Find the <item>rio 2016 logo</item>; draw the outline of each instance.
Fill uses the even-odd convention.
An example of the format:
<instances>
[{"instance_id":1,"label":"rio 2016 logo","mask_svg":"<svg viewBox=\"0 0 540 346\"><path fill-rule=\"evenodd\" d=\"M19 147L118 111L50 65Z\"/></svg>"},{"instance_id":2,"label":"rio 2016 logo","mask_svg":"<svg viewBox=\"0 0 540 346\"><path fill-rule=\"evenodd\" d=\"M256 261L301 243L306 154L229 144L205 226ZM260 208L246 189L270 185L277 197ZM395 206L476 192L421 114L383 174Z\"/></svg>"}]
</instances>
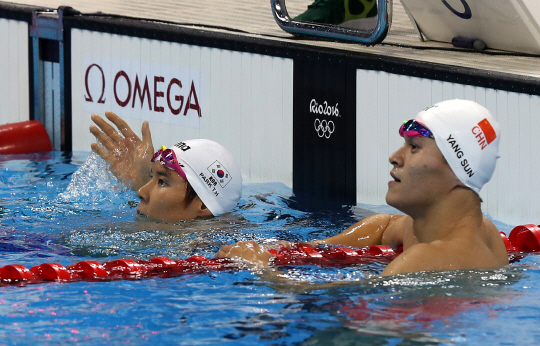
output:
<instances>
[{"instance_id":1,"label":"rio 2016 logo","mask_svg":"<svg viewBox=\"0 0 540 346\"><path fill-rule=\"evenodd\" d=\"M338 107L338 103L334 106L329 105L327 101L324 101L321 105L315 99L311 99L309 109L310 113L320 115L324 115L337 118L341 117ZM316 118L314 122L314 127L315 131L320 138L324 138L329 139L334 132L336 128L334 122L330 120Z\"/></svg>"},{"instance_id":2,"label":"rio 2016 logo","mask_svg":"<svg viewBox=\"0 0 540 346\"><path fill-rule=\"evenodd\" d=\"M466 19L470 19L472 18L472 14L471 9L467 2L464 0L460 0L463 6L464 6L464 10L465 11L461 12L457 10L449 4L447 0L442 0L442 3L451 11L456 15L461 18Z\"/></svg>"}]
</instances>

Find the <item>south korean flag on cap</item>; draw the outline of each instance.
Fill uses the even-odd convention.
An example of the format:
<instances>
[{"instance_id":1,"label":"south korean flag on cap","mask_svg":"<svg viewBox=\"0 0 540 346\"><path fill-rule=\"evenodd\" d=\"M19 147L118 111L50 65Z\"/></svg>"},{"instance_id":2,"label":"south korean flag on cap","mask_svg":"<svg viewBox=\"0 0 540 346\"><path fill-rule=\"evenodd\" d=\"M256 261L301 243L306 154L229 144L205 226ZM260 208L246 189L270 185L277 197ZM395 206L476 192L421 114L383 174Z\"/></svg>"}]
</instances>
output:
<instances>
[{"instance_id":1,"label":"south korean flag on cap","mask_svg":"<svg viewBox=\"0 0 540 346\"><path fill-rule=\"evenodd\" d=\"M212 175L219 183L222 188L223 188L231 181L232 177L227 170L220 162L216 160L215 162L208 167L208 170Z\"/></svg>"}]
</instances>

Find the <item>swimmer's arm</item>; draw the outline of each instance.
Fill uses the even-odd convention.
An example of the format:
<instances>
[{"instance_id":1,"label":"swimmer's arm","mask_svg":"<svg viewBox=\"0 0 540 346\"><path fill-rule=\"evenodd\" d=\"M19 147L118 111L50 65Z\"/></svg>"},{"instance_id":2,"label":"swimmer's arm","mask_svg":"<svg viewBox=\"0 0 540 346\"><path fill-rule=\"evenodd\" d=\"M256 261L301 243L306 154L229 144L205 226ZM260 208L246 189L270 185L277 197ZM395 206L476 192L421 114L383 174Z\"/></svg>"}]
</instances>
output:
<instances>
[{"instance_id":1,"label":"swimmer's arm","mask_svg":"<svg viewBox=\"0 0 540 346\"><path fill-rule=\"evenodd\" d=\"M270 262L273 257L273 255L267 250L265 246L258 244L253 241L245 241L243 242L239 242L232 245L225 245L221 247L221 248L215 256L215 258L230 258L239 260L250 263L257 267L265 267L269 266Z\"/></svg>"},{"instance_id":2,"label":"swimmer's arm","mask_svg":"<svg viewBox=\"0 0 540 346\"><path fill-rule=\"evenodd\" d=\"M312 245L325 244L341 245L360 248L367 246L383 244L383 235L387 229L392 228L392 224L396 218L390 214L374 214L351 226L341 233L335 236L324 239L311 242Z\"/></svg>"},{"instance_id":3,"label":"swimmer's arm","mask_svg":"<svg viewBox=\"0 0 540 346\"><path fill-rule=\"evenodd\" d=\"M237 243L232 245L224 245L216 255L215 258L230 258L246 262L252 269L256 270L258 275L265 280L276 289L283 289L301 292L307 292L320 289L331 288L338 286L352 285L356 285L357 281L336 281L325 283L310 283L292 278L282 271L277 268L270 266L271 260L273 256L264 246L251 241Z\"/></svg>"},{"instance_id":4,"label":"swimmer's arm","mask_svg":"<svg viewBox=\"0 0 540 346\"><path fill-rule=\"evenodd\" d=\"M96 143L91 143L91 148L95 152L110 165L111 172L125 185L136 191L146 184L150 179L151 163L150 161L154 152L148 121L142 124L142 139L135 134L126 122L113 112L106 112L105 114L108 120L116 126L120 133L102 118L94 113L91 120L98 126L91 126L90 131L101 145L101 146Z\"/></svg>"},{"instance_id":5,"label":"swimmer's arm","mask_svg":"<svg viewBox=\"0 0 540 346\"><path fill-rule=\"evenodd\" d=\"M401 215L381 214L375 214L364 219L358 223L350 227L342 233L335 236L320 240L319 239L308 243L315 246L322 244L327 244L340 245L352 247L362 247L383 244L383 235L387 229L391 230L397 228L401 223ZM233 258L252 263L257 266L268 266L273 256L265 247L252 241L241 242L231 245L224 245L216 255L217 258ZM282 241L278 243L284 246L290 246L290 242Z\"/></svg>"}]
</instances>

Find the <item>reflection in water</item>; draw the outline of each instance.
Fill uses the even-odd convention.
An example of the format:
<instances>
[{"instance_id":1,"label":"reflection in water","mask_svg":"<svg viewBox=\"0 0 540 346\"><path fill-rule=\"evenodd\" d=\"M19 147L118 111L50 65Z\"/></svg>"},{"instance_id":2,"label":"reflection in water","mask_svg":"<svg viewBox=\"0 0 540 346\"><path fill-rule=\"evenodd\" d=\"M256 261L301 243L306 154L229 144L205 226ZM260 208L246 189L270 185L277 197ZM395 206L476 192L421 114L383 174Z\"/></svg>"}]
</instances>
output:
<instances>
[{"instance_id":1,"label":"reflection in water","mask_svg":"<svg viewBox=\"0 0 540 346\"><path fill-rule=\"evenodd\" d=\"M506 310L505 306L520 298L522 293L512 288L523 276L523 268L507 267L501 269L485 271L465 271L420 273L387 278L375 277L352 284L343 285L328 289L320 289L317 285L303 286L304 293L295 300L288 300L282 311L284 316L296 316L292 319L282 318L280 324L274 323L273 319L263 314L255 316L258 321L249 321L258 327L257 332L265 337L286 332L286 328L281 326L286 324L290 328L301 320L308 324L311 315L337 317L337 322L331 318L317 320L321 325L328 324L326 328L318 328L316 332L298 345L388 345L389 337L400 341L393 344L406 345L433 345L455 343L459 338L453 331L477 327L476 320L496 319L501 311ZM241 333L246 333L245 327L240 325L235 326Z\"/></svg>"}]
</instances>

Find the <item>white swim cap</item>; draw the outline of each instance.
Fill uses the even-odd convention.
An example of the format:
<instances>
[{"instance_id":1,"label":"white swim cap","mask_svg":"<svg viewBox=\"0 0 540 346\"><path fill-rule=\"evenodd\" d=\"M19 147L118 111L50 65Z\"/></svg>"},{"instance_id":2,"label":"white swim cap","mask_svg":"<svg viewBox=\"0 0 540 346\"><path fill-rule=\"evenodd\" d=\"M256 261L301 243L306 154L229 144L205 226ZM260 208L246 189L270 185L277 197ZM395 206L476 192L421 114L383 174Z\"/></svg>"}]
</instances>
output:
<instances>
[{"instance_id":1,"label":"white swim cap","mask_svg":"<svg viewBox=\"0 0 540 346\"><path fill-rule=\"evenodd\" d=\"M175 154L186 175L188 181L195 191L201 200L211 212L215 216L231 211L237 204L241 196L242 182L241 172L231 153L221 145L213 141L205 139L196 139L180 142L171 147Z\"/></svg>"},{"instance_id":2,"label":"white swim cap","mask_svg":"<svg viewBox=\"0 0 540 346\"><path fill-rule=\"evenodd\" d=\"M461 182L478 194L485 183L491 179L496 166L496 161L500 157L499 152L500 129L498 124L486 108L473 101L455 99L441 102L427 108L419 113L416 119L425 125L433 134L438 147L453 171Z\"/></svg>"}]
</instances>

